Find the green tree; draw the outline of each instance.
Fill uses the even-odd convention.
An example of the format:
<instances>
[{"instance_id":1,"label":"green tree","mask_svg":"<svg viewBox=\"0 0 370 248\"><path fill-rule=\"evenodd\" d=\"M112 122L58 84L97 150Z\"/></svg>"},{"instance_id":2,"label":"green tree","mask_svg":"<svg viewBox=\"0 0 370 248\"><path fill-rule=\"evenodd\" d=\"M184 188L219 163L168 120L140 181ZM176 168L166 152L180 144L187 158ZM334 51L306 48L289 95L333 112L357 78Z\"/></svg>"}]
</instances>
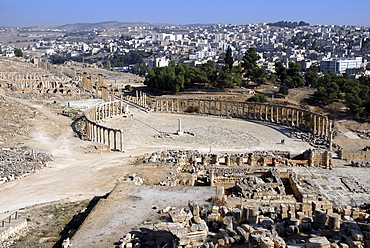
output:
<instances>
[{"instance_id":1,"label":"green tree","mask_svg":"<svg viewBox=\"0 0 370 248\"><path fill-rule=\"evenodd\" d=\"M327 105L332 103L340 98L340 89L337 83L336 82L332 82L328 84L327 87L318 87L316 93L315 91L314 96L318 102L322 103L323 105Z\"/></svg>"},{"instance_id":2,"label":"green tree","mask_svg":"<svg viewBox=\"0 0 370 248\"><path fill-rule=\"evenodd\" d=\"M252 102L256 102L263 103L267 101L266 96L262 94L256 93L255 95L247 99L247 101Z\"/></svg>"},{"instance_id":3,"label":"green tree","mask_svg":"<svg viewBox=\"0 0 370 248\"><path fill-rule=\"evenodd\" d=\"M317 87L318 83L319 76L318 74L319 70L318 66L312 65L307 71L304 76L305 77L306 85L306 86Z\"/></svg>"},{"instance_id":4,"label":"green tree","mask_svg":"<svg viewBox=\"0 0 370 248\"><path fill-rule=\"evenodd\" d=\"M14 49L14 53L16 57L23 57L23 51L20 49L16 49L18 48Z\"/></svg>"},{"instance_id":5,"label":"green tree","mask_svg":"<svg viewBox=\"0 0 370 248\"><path fill-rule=\"evenodd\" d=\"M51 63L54 64L62 64L70 59L67 58L59 55L51 55L50 58Z\"/></svg>"},{"instance_id":6,"label":"green tree","mask_svg":"<svg viewBox=\"0 0 370 248\"><path fill-rule=\"evenodd\" d=\"M283 83L284 83L287 76L287 71L285 67L281 61L277 61L276 63L275 61L275 73L282 84Z\"/></svg>"},{"instance_id":7,"label":"green tree","mask_svg":"<svg viewBox=\"0 0 370 248\"><path fill-rule=\"evenodd\" d=\"M228 46L225 56L224 62L225 60L225 65L226 65L228 70L231 71L231 70L233 66L234 61L232 55L232 50L230 46Z\"/></svg>"}]
</instances>

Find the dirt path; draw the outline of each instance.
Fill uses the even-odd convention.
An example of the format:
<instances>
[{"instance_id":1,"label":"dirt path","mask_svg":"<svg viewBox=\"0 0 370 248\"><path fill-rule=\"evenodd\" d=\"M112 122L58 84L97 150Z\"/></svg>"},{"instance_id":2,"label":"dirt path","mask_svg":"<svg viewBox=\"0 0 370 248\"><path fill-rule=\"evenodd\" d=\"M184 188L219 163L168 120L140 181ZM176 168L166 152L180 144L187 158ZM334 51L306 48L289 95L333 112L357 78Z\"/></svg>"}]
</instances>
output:
<instances>
[{"instance_id":1,"label":"dirt path","mask_svg":"<svg viewBox=\"0 0 370 248\"><path fill-rule=\"evenodd\" d=\"M94 143L81 140L75 137L70 125L73 122L67 117L56 115L48 110L45 106L24 100L6 97L17 101L36 110L39 114L39 118L31 120L33 128L30 131L28 137L17 137L10 145L17 144L21 146L27 146L33 149L45 151L53 156L53 160L49 163L48 168L45 168L20 180L13 181L0 185L0 218L4 212L11 212L27 206L66 199L74 200L89 199L97 195L103 195L110 191L114 186L119 177L127 172L123 165L131 160L130 154L108 152L103 154L87 152L83 147L94 145Z\"/></svg>"}]
</instances>

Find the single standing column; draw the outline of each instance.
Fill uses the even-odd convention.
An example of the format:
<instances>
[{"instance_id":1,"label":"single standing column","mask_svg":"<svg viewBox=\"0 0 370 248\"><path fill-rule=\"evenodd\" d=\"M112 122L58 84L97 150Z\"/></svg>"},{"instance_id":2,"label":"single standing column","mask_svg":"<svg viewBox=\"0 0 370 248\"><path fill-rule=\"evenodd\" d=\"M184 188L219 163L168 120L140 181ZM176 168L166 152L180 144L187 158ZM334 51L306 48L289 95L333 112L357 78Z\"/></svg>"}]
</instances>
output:
<instances>
[{"instance_id":1,"label":"single standing column","mask_svg":"<svg viewBox=\"0 0 370 248\"><path fill-rule=\"evenodd\" d=\"M268 105L265 105L265 121L268 121Z\"/></svg>"},{"instance_id":2,"label":"single standing column","mask_svg":"<svg viewBox=\"0 0 370 248\"><path fill-rule=\"evenodd\" d=\"M316 134L316 115L313 115L313 119L314 117L313 122L313 133Z\"/></svg>"},{"instance_id":3,"label":"single standing column","mask_svg":"<svg viewBox=\"0 0 370 248\"><path fill-rule=\"evenodd\" d=\"M221 100L219 106L220 104L220 116L222 116L222 102Z\"/></svg>"},{"instance_id":4,"label":"single standing column","mask_svg":"<svg viewBox=\"0 0 370 248\"><path fill-rule=\"evenodd\" d=\"M259 119L262 120L263 120L262 108L262 104L259 104Z\"/></svg>"},{"instance_id":5,"label":"single standing column","mask_svg":"<svg viewBox=\"0 0 370 248\"><path fill-rule=\"evenodd\" d=\"M271 106L270 110L271 108L271 114L270 112L271 116L270 115L271 118L271 122L274 122L274 115L273 106Z\"/></svg>"},{"instance_id":6,"label":"single standing column","mask_svg":"<svg viewBox=\"0 0 370 248\"><path fill-rule=\"evenodd\" d=\"M121 145L121 151L124 152L124 143L123 130L120 130Z\"/></svg>"},{"instance_id":7,"label":"single standing column","mask_svg":"<svg viewBox=\"0 0 370 248\"><path fill-rule=\"evenodd\" d=\"M321 129L322 127L321 136L325 137L326 135L325 125L326 121L323 117L321 117L322 119L322 125Z\"/></svg>"}]
</instances>

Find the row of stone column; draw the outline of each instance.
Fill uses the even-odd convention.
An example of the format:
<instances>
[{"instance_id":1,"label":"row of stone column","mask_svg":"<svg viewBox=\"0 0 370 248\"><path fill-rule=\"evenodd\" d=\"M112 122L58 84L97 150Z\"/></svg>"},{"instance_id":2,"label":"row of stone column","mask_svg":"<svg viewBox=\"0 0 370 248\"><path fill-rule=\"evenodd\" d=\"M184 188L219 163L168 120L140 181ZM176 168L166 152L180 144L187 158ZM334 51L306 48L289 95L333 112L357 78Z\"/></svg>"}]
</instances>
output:
<instances>
[{"instance_id":1,"label":"row of stone column","mask_svg":"<svg viewBox=\"0 0 370 248\"><path fill-rule=\"evenodd\" d=\"M147 94L145 92L139 91L135 91L136 97L134 98L133 99L134 102L139 105L145 108L147 107Z\"/></svg>"},{"instance_id":2,"label":"row of stone column","mask_svg":"<svg viewBox=\"0 0 370 248\"><path fill-rule=\"evenodd\" d=\"M123 131L119 129L108 128L98 124L97 123L87 119L86 124L86 135L89 140L107 145L111 150L124 151L124 140Z\"/></svg>"},{"instance_id":3,"label":"row of stone column","mask_svg":"<svg viewBox=\"0 0 370 248\"><path fill-rule=\"evenodd\" d=\"M311 128L312 133L319 136L329 138L331 129L331 123L327 116L301 109L279 105L250 102L239 102L218 100L198 99L159 98L157 98L156 103L155 110L165 112L194 112L200 114L204 114L251 119L255 119L297 127L303 127L303 126Z\"/></svg>"},{"instance_id":4,"label":"row of stone column","mask_svg":"<svg viewBox=\"0 0 370 248\"><path fill-rule=\"evenodd\" d=\"M117 101L109 102L102 103L90 109L85 113L86 122L86 135L89 140L100 143L108 145L111 150L124 151L124 141L123 130L105 127L99 123L107 119L118 115L122 115L125 110L122 100Z\"/></svg>"},{"instance_id":5,"label":"row of stone column","mask_svg":"<svg viewBox=\"0 0 370 248\"><path fill-rule=\"evenodd\" d=\"M50 80L54 79L54 76L50 74L44 75L43 73L42 75L37 73L28 73L10 72L0 72L0 79L7 80L24 80L22 81L29 80L31 81L36 80Z\"/></svg>"},{"instance_id":6,"label":"row of stone column","mask_svg":"<svg viewBox=\"0 0 370 248\"><path fill-rule=\"evenodd\" d=\"M11 83L11 85L17 88L24 89L24 88L39 89L49 89L62 88L64 87L62 83L61 82L51 81L39 81L35 82L25 81L19 81Z\"/></svg>"}]
</instances>

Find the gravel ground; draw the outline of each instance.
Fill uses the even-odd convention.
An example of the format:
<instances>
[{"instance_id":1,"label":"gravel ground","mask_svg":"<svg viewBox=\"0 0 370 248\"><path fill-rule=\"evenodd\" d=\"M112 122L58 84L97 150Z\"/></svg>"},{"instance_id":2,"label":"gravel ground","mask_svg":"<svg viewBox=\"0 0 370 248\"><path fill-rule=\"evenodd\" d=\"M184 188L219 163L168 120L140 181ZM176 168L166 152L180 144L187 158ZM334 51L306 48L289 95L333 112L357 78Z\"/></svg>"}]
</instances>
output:
<instances>
[{"instance_id":1,"label":"gravel ground","mask_svg":"<svg viewBox=\"0 0 370 248\"><path fill-rule=\"evenodd\" d=\"M146 224L158 222L158 211L168 206L175 207L180 207L187 206L189 200L194 200L201 206L207 204L207 199L216 194L215 187L168 187L143 185L137 186L130 183L120 183L113 191L106 200L101 200L80 228L71 241L74 248L91 247L89 248L114 247L114 243L132 230L135 230L145 222Z\"/></svg>"}]
</instances>

